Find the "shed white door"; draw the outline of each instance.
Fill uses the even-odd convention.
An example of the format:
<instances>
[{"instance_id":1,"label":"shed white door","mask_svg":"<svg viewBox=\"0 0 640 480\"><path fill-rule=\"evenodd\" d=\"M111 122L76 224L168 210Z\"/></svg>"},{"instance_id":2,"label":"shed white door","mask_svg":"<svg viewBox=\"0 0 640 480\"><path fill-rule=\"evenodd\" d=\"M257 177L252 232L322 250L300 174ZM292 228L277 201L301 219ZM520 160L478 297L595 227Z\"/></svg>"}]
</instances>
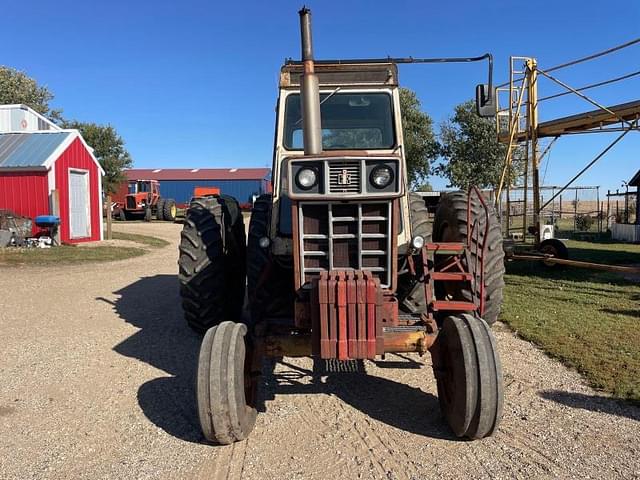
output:
<instances>
[{"instance_id":1,"label":"shed white door","mask_svg":"<svg viewBox=\"0 0 640 480\"><path fill-rule=\"evenodd\" d=\"M70 229L70 238L81 238L90 236L89 195L88 172L71 171L69 175L69 193Z\"/></svg>"}]
</instances>

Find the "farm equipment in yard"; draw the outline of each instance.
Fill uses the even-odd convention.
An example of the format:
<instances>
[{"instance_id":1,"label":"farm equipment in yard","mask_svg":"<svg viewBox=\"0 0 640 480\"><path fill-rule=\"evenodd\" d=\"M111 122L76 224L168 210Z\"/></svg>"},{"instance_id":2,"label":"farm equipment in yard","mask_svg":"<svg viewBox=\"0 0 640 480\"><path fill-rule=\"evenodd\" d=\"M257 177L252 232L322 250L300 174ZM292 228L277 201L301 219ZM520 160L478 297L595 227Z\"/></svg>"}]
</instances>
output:
<instances>
[{"instance_id":1,"label":"farm equipment in yard","mask_svg":"<svg viewBox=\"0 0 640 480\"><path fill-rule=\"evenodd\" d=\"M161 197L159 183L157 180L130 180L127 185L127 193L120 204L119 215L120 220L127 220L143 218L146 221L151 221L154 216L158 220L175 221L177 214L177 206L174 199L166 198Z\"/></svg>"},{"instance_id":2,"label":"farm equipment in yard","mask_svg":"<svg viewBox=\"0 0 640 480\"><path fill-rule=\"evenodd\" d=\"M330 361L371 360L391 352L431 353L441 409L456 436L477 439L491 435L500 423L503 399L501 364L490 325L497 320L502 300L504 266L501 231L494 212L478 189L443 194L431 223L423 198L408 192L397 71L397 63L430 63L479 61L490 57L435 59L313 60L309 10L301 9L302 62L287 61L280 72L273 171L274 193L260 196L254 203L247 240L237 200L224 196L195 199L189 207L180 242L179 275L183 309L189 326L205 334L200 351L197 376L197 404L202 431L207 439L224 445L247 438L256 419L256 394L264 357L307 356ZM490 72L488 85L479 85L476 91L480 114L494 113Z\"/></svg>"}]
</instances>

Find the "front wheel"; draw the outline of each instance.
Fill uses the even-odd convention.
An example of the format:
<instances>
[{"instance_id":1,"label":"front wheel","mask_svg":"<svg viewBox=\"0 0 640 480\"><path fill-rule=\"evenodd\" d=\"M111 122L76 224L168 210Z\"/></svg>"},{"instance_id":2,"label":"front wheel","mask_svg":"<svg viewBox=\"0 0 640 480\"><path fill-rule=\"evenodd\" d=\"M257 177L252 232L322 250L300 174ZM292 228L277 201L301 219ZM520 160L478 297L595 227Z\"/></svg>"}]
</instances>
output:
<instances>
[{"instance_id":1,"label":"front wheel","mask_svg":"<svg viewBox=\"0 0 640 480\"><path fill-rule=\"evenodd\" d=\"M503 406L503 382L501 364L493 335L487 323L483 320L468 314L445 317L435 343L431 350L433 358L433 367L437 382L438 396L442 412L456 436L477 439L492 435L497 428L501 419Z\"/></svg>"},{"instance_id":2,"label":"front wheel","mask_svg":"<svg viewBox=\"0 0 640 480\"><path fill-rule=\"evenodd\" d=\"M243 324L225 321L207 331L203 339L199 355L196 388L199 419L203 434L207 440L221 444L230 444L245 439L254 428L257 412L254 406L248 404L247 399L250 395L250 382L245 381L245 367L248 358L245 340L248 328Z\"/></svg>"}]
</instances>

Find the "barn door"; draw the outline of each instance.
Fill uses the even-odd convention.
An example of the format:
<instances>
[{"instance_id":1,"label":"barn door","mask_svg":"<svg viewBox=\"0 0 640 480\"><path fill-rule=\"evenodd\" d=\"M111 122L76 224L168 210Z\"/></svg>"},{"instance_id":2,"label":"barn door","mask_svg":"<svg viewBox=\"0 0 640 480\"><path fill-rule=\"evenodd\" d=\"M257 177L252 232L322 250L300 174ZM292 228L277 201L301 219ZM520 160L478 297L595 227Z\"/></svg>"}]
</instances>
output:
<instances>
[{"instance_id":1,"label":"barn door","mask_svg":"<svg viewBox=\"0 0 640 480\"><path fill-rule=\"evenodd\" d=\"M90 221L89 198L89 191L88 172L76 171L70 171L69 178L69 197L70 235L71 239L78 238L90 237Z\"/></svg>"}]
</instances>

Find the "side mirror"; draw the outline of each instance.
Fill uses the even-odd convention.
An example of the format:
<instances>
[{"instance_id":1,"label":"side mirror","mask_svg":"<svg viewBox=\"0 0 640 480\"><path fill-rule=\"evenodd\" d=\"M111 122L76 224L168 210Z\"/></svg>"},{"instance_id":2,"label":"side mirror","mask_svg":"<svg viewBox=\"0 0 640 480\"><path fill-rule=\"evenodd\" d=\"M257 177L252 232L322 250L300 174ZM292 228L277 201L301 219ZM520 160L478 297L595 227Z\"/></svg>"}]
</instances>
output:
<instances>
[{"instance_id":1,"label":"side mirror","mask_svg":"<svg viewBox=\"0 0 640 480\"><path fill-rule=\"evenodd\" d=\"M490 92L489 85L485 84L480 84L476 86L476 110L478 115L482 117L492 117L496 115L497 109L497 93L495 90Z\"/></svg>"}]
</instances>

